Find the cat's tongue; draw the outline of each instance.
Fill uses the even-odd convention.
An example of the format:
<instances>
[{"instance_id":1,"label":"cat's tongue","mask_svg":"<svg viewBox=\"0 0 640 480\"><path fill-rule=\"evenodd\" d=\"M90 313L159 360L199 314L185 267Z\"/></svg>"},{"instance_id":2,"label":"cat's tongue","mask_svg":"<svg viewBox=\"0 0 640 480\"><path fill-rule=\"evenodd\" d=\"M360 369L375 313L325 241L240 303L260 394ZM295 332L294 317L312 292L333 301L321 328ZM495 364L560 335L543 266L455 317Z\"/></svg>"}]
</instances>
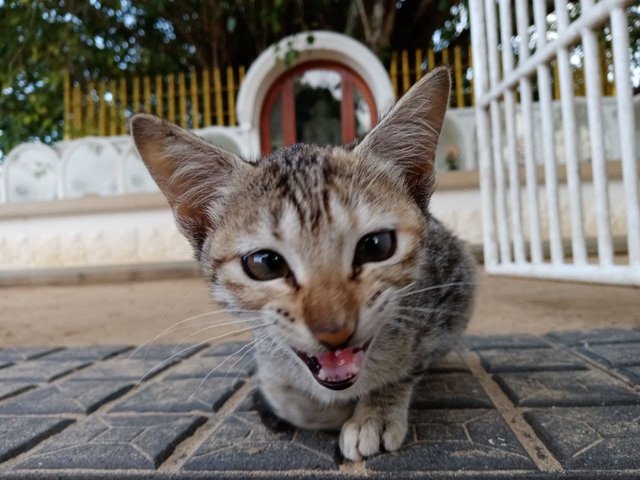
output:
<instances>
[{"instance_id":1,"label":"cat's tongue","mask_svg":"<svg viewBox=\"0 0 640 480\"><path fill-rule=\"evenodd\" d=\"M364 346L354 347L328 352L313 356L305 354L301 352L297 352L300 357L307 365L318 382L325 387L336 390L340 390L350 387L355 381L364 361L365 355L369 342L367 342Z\"/></svg>"},{"instance_id":2,"label":"cat's tongue","mask_svg":"<svg viewBox=\"0 0 640 480\"><path fill-rule=\"evenodd\" d=\"M342 382L356 376L361 368L364 358L364 351L360 348L346 348L348 349L334 351L315 356L321 368L317 375L320 380L334 382Z\"/></svg>"}]
</instances>

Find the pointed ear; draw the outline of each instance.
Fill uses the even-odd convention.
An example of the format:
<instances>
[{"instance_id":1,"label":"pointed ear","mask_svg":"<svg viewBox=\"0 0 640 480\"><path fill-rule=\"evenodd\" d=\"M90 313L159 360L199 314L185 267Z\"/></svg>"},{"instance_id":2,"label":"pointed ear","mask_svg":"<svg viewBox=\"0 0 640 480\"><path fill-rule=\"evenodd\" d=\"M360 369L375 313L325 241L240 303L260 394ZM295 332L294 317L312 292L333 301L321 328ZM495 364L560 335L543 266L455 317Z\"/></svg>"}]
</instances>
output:
<instances>
[{"instance_id":1,"label":"pointed ear","mask_svg":"<svg viewBox=\"0 0 640 480\"><path fill-rule=\"evenodd\" d=\"M152 176L172 208L179 228L191 243L198 258L209 232L213 227L214 220L210 215L210 208L222 195L234 176L241 170L250 166L235 155L210 144L194 134L177 126L152 115L144 114L137 114L130 120L130 130L139 153Z\"/></svg>"},{"instance_id":2,"label":"pointed ear","mask_svg":"<svg viewBox=\"0 0 640 480\"><path fill-rule=\"evenodd\" d=\"M381 121L363 140L354 151L367 161L387 162L399 170L399 174L403 177L409 190L421 207L425 208L433 190L435 181L435 157L438 140L442 129L445 114L449 101L451 82L449 70L445 68L437 68L419 81L407 92Z\"/></svg>"}]
</instances>

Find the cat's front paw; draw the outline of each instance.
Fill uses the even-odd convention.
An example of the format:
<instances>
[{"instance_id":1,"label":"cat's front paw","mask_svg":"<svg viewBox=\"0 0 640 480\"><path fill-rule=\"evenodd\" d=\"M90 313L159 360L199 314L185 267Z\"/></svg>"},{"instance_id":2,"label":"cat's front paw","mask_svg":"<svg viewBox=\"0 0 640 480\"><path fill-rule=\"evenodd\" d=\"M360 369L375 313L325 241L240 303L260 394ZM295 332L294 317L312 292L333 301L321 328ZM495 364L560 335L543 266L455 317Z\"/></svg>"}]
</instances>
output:
<instances>
[{"instance_id":1,"label":"cat's front paw","mask_svg":"<svg viewBox=\"0 0 640 480\"><path fill-rule=\"evenodd\" d=\"M353 416L343 425L340 436L340 450L345 458L354 461L379 453L382 446L387 451L394 451L400 448L407 434L408 424L406 412L397 411L384 416L364 408L358 408Z\"/></svg>"}]
</instances>

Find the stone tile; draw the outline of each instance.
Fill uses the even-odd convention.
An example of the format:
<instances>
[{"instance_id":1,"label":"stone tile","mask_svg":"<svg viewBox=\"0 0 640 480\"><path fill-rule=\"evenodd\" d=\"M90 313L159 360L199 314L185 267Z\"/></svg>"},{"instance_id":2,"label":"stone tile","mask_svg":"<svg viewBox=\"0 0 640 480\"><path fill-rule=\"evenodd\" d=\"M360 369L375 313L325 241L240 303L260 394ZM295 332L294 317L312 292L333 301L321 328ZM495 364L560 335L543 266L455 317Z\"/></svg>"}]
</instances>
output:
<instances>
[{"instance_id":1,"label":"stone tile","mask_svg":"<svg viewBox=\"0 0 640 480\"><path fill-rule=\"evenodd\" d=\"M533 371L558 370L582 370L587 369L586 363L580 359L567 351L554 348L524 348L520 349L492 349L482 350L478 352L483 366L490 373L504 372Z\"/></svg>"},{"instance_id":2,"label":"stone tile","mask_svg":"<svg viewBox=\"0 0 640 480\"><path fill-rule=\"evenodd\" d=\"M600 371L594 370L585 371L565 371L497 374L493 377L509 397L516 405L526 407L592 406L640 404L640 395L636 394L622 382Z\"/></svg>"},{"instance_id":3,"label":"stone tile","mask_svg":"<svg viewBox=\"0 0 640 480\"><path fill-rule=\"evenodd\" d=\"M367 460L365 466L376 471L396 472L435 471L455 471L459 473L466 470L477 471L506 470L533 470L535 466L501 416L494 410L422 410L412 412L410 419L411 425L409 437L401 449L395 452L382 454Z\"/></svg>"},{"instance_id":4,"label":"stone tile","mask_svg":"<svg viewBox=\"0 0 640 480\"><path fill-rule=\"evenodd\" d=\"M34 359L55 351L62 350L62 347L13 347L9 348L4 348L0 349L0 361L10 361L8 362L21 361Z\"/></svg>"},{"instance_id":5,"label":"stone tile","mask_svg":"<svg viewBox=\"0 0 640 480\"><path fill-rule=\"evenodd\" d=\"M64 381L55 385L37 389L4 403L0 404L0 415L49 414L89 414L104 404L117 398L127 392L134 384L120 381L105 380L101 381L76 381Z\"/></svg>"},{"instance_id":6,"label":"stone tile","mask_svg":"<svg viewBox=\"0 0 640 480\"><path fill-rule=\"evenodd\" d=\"M110 412L123 412L127 411L140 412L156 412L179 413L194 411L203 411L208 412L217 411L228 398L242 385L244 381L235 381L231 379L211 378L203 383L200 379L169 380L153 383L113 407Z\"/></svg>"},{"instance_id":7,"label":"stone tile","mask_svg":"<svg viewBox=\"0 0 640 480\"><path fill-rule=\"evenodd\" d=\"M242 341L230 341L232 342L227 342L213 345L203 351L201 355L209 357L212 356L226 356L231 355L239 351L241 355L243 351L243 347L247 346L248 342Z\"/></svg>"},{"instance_id":8,"label":"stone tile","mask_svg":"<svg viewBox=\"0 0 640 480\"><path fill-rule=\"evenodd\" d=\"M205 378L220 377L224 377L233 379L246 377L253 373L255 367L252 358L248 355L241 359L241 355L236 357L226 356L208 357L200 356L183 363L172 369L167 378L171 380L187 378L198 378L201 380Z\"/></svg>"},{"instance_id":9,"label":"stone tile","mask_svg":"<svg viewBox=\"0 0 640 480\"><path fill-rule=\"evenodd\" d=\"M205 421L205 417L193 416L93 416L68 428L16 467L20 469L102 469L106 470L123 469L138 469L147 470L156 469L173 451L178 444L191 435Z\"/></svg>"},{"instance_id":10,"label":"stone tile","mask_svg":"<svg viewBox=\"0 0 640 480\"><path fill-rule=\"evenodd\" d=\"M182 344L178 345L174 344L152 344L154 345L142 346L132 351L123 357L128 359L153 360L161 361L169 359L175 359L182 360L190 357L196 353L206 348L207 344L197 345L199 344Z\"/></svg>"},{"instance_id":11,"label":"stone tile","mask_svg":"<svg viewBox=\"0 0 640 480\"><path fill-rule=\"evenodd\" d=\"M577 349L577 350L599 362L611 367L620 367L640 365L640 343L636 342L634 343L626 343L595 345L588 345Z\"/></svg>"},{"instance_id":12,"label":"stone tile","mask_svg":"<svg viewBox=\"0 0 640 480\"><path fill-rule=\"evenodd\" d=\"M56 379L88 365L86 361L55 361L35 360L33 361L21 362L10 367L0 370L0 382L8 381L15 382L48 382Z\"/></svg>"},{"instance_id":13,"label":"stone tile","mask_svg":"<svg viewBox=\"0 0 640 480\"><path fill-rule=\"evenodd\" d=\"M504 349L517 348L527 348L546 347L550 345L546 340L540 337L525 335L507 335L503 336L464 336L462 340L463 344L468 348L474 350L479 350L500 348Z\"/></svg>"},{"instance_id":14,"label":"stone tile","mask_svg":"<svg viewBox=\"0 0 640 480\"><path fill-rule=\"evenodd\" d=\"M461 372L439 374L427 373L414 390L411 406L415 409L436 408L493 408L493 404L477 379L469 373Z\"/></svg>"},{"instance_id":15,"label":"stone tile","mask_svg":"<svg viewBox=\"0 0 640 480\"><path fill-rule=\"evenodd\" d=\"M48 361L68 361L73 360L96 361L104 360L111 357L133 348L129 346L93 346L91 347L82 347L68 348L44 355L41 359Z\"/></svg>"},{"instance_id":16,"label":"stone tile","mask_svg":"<svg viewBox=\"0 0 640 480\"><path fill-rule=\"evenodd\" d=\"M588 344L623 343L630 342L640 342L640 330L628 330L609 328L604 329L596 329L585 331L565 331L548 333L548 337L561 342L569 346L574 346Z\"/></svg>"},{"instance_id":17,"label":"stone tile","mask_svg":"<svg viewBox=\"0 0 640 480\"><path fill-rule=\"evenodd\" d=\"M73 420L67 419L40 417L0 417L0 462L7 460L31 448L51 436L61 431L73 422Z\"/></svg>"},{"instance_id":18,"label":"stone tile","mask_svg":"<svg viewBox=\"0 0 640 480\"><path fill-rule=\"evenodd\" d=\"M297 432L292 429L287 429L279 432L270 430L261 423L257 412L238 412L231 415L200 447L184 466L184 470L225 471L232 470L243 471L256 470L281 471L307 469L318 470L337 470L336 455L335 457L337 437L336 433L316 432Z\"/></svg>"},{"instance_id":19,"label":"stone tile","mask_svg":"<svg viewBox=\"0 0 640 480\"><path fill-rule=\"evenodd\" d=\"M615 407L581 408L559 408L551 410L534 410L525 413L525 418L547 445L550 450L565 468L574 470L587 469L601 470L640 469L639 441L640 435L640 406L617 406ZM607 474L601 474L601 478L607 478Z\"/></svg>"},{"instance_id":20,"label":"stone tile","mask_svg":"<svg viewBox=\"0 0 640 480\"><path fill-rule=\"evenodd\" d=\"M147 380L175 364L177 360L170 362L163 362L155 360L119 359L113 359L98 363L75 374L70 378L74 380L120 380L137 382Z\"/></svg>"},{"instance_id":21,"label":"stone tile","mask_svg":"<svg viewBox=\"0 0 640 480\"><path fill-rule=\"evenodd\" d=\"M619 369L618 372L622 374L628 378L632 382L637 385L640 385L640 366L636 366L630 367Z\"/></svg>"},{"instance_id":22,"label":"stone tile","mask_svg":"<svg viewBox=\"0 0 640 480\"><path fill-rule=\"evenodd\" d=\"M36 386L31 384L22 382L16 383L0 382L0 400L2 400L18 395L27 391L35 387Z\"/></svg>"},{"instance_id":23,"label":"stone tile","mask_svg":"<svg viewBox=\"0 0 640 480\"><path fill-rule=\"evenodd\" d=\"M443 357L429 366L429 371L432 372L442 373L455 372L470 372L469 368L460 351L454 350L448 353Z\"/></svg>"}]
</instances>

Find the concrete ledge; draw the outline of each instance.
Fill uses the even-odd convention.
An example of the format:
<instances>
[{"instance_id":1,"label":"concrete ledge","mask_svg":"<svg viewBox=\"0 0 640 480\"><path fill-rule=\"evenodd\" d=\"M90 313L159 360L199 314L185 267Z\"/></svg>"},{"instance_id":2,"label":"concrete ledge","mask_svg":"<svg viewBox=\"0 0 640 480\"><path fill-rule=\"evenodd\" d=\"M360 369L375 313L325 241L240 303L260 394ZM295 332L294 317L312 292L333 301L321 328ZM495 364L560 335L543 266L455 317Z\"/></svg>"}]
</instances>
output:
<instances>
[{"instance_id":1,"label":"concrete ledge","mask_svg":"<svg viewBox=\"0 0 640 480\"><path fill-rule=\"evenodd\" d=\"M106 213L135 211L155 209L170 209L163 195L159 193L144 193L105 197L88 197L76 199L68 199L45 202L32 202L0 204L0 220L9 219L72 215L84 215L92 213Z\"/></svg>"},{"instance_id":2,"label":"concrete ledge","mask_svg":"<svg viewBox=\"0 0 640 480\"><path fill-rule=\"evenodd\" d=\"M0 271L0 287L19 286L56 285L84 283L110 283L142 280L178 278L200 276L200 269L195 261L177 261L160 263L121 265L74 267L63 268L10 271Z\"/></svg>"}]
</instances>

